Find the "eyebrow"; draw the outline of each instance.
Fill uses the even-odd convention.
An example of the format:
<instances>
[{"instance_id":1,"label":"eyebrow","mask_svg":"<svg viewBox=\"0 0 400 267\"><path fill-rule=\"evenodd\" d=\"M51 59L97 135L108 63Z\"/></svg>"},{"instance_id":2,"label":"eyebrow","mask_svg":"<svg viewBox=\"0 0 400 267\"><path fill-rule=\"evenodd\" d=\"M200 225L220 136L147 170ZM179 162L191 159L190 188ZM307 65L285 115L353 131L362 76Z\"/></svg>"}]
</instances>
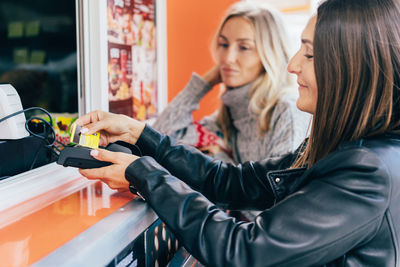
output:
<instances>
[{"instance_id":1,"label":"eyebrow","mask_svg":"<svg viewBox=\"0 0 400 267\"><path fill-rule=\"evenodd\" d=\"M307 39L301 39L301 42L304 44L308 44L313 45L313 42Z\"/></svg>"},{"instance_id":2,"label":"eyebrow","mask_svg":"<svg viewBox=\"0 0 400 267\"><path fill-rule=\"evenodd\" d=\"M236 40L239 41L248 41L255 42L255 40L250 38L240 38ZM225 37L225 36L221 34L220 33L219 38L223 38L223 39L227 40L229 39Z\"/></svg>"}]
</instances>

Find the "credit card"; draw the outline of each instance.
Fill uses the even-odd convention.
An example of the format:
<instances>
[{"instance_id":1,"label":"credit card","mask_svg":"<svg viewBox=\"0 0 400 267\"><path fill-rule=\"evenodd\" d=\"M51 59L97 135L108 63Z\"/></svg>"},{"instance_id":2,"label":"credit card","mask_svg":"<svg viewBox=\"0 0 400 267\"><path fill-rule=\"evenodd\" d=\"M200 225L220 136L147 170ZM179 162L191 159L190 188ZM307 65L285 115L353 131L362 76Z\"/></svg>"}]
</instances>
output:
<instances>
[{"instance_id":1,"label":"credit card","mask_svg":"<svg viewBox=\"0 0 400 267\"><path fill-rule=\"evenodd\" d=\"M82 134L81 133L82 126L78 125L74 124L76 125L73 125L71 133L70 142L81 145L82 146L93 148L95 149L99 147L100 134L96 132L96 133L90 135L86 135Z\"/></svg>"}]
</instances>

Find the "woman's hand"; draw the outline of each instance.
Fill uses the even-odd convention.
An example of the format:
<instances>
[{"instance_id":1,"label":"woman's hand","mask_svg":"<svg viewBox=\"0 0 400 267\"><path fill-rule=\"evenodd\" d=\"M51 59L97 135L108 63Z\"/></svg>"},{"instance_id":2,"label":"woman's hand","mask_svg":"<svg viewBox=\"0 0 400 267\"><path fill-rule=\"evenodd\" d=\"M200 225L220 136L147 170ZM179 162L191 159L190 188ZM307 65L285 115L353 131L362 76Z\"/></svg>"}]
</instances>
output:
<instances>
[{"instance_id":1,"label":"woman's hand","mask_svg":"<svg viewBox=\"0 0 400 267\"><path fill-rule=\"evenodd\" d=\"M220 76L219 66L215 65L217 66L214 66L206 73L201 77L212 87L217 84L221 83L222 81L221 74Z\"/></svg>"},{"instance_id":2,"label":"woman's hand","mask_svg":"<svg viewBox=\"0 0 400 267\"><path fill-rule=\"evenodd\" d=\"M119 140L124 141L128 143L135 144L142 132L145 127L145 123L136 120L127 116L119 114L115 114L102 111L93 111L78 118L74 123L83 127L81 131L82 134L92 134L96 132L100 132L100 145L105 146L110 143L115 142Z\"/></svg>"},{"instance_id":3,"label":"woman's hand","mask_svg":"<svg viewBox=\"0 0 400 267\"><path fill-rule=\"evenodd\" d=\"M138 158L137 156L119 152L112 152L107 150L101 149L96 150L92 150L90 155L95 158L102 161L106 161L114 163L112 165L100 168L92 169L79 169L79 172L84 176L89 179L96 179L100 180L108 185L111 189L115 189L119 191L125 191L129 190L129 183L125 177L125 171L130 164Z\"/></svg>"},{"instance_id":4,"label":"woman's hand","mask_svg":"<svg viewBox=\"0 0 400 267\"><path fill-rule=\"evenodd\" d=\"M208 155L213 156L224 151L223 150L219 145L209 145L211 146L206 146L199 148L199 150Z\"/></svg>"}]
</instances>

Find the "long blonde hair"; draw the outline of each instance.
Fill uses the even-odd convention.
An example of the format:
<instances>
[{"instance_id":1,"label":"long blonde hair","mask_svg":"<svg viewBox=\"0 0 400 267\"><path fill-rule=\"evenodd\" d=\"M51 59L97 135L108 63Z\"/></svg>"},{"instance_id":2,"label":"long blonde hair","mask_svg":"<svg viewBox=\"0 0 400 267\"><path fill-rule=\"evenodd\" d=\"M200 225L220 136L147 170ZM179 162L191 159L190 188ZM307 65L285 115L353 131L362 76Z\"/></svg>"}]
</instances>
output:
<instances>
[{"instance_id":1,"label":"long blonde hair","mask_svg":"<svg viewBox=\"0 0 400 267\"><path fill-rule=\"evenodd\" d=\"M216 51L218 37L226 22L230 19L236 17L241 17L246 19L253 25L255 33L255 42L257 51L263 66L264 70L260 75L253 83L250 89L250 95L249 110L254 114L258 116L258 132L260 136L265 132L269 130L270 121L273 110L278 101L282 96L293 89L294 80L287 71L287 65L290 57L289 40L285 26L281 17L280 13L269 6L260 3L238 2L228 10L219 27L213 42L213 47L212 51ZM233 128L228 108L223 104L221 104L216 121L221 128L226 142L231 136Z\"/></svg>"}]
</instances>

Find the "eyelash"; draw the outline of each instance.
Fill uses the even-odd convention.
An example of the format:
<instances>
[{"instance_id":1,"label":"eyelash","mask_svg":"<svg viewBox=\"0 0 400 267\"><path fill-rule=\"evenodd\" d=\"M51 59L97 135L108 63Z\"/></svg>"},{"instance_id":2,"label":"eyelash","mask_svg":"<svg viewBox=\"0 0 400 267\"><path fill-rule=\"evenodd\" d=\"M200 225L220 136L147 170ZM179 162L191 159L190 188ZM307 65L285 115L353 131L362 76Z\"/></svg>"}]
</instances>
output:
<instances>
[{"instance_id":1,"label":"eyelash","mask_svg":"<svg viewBox=\"0 0 400 267\"><path fill-rule=\"evenodd\" d=\"M241 49L239 50L246 51L247 51L251 49L250 47L242 46L238 47ZM229 44L223 43L219 43L218 45L219 47L228 48Z\"/></svg>"},{"instance_id":2,"label":"eyelash","mask_svg":"<svg viewBox=\"0 0 400 267\"><path fill-rule=\"evenodd\" d=\"M303 55L308 59L312 59L314 57L311 55L307 54Z\"/></svg>"}]
</instances>

